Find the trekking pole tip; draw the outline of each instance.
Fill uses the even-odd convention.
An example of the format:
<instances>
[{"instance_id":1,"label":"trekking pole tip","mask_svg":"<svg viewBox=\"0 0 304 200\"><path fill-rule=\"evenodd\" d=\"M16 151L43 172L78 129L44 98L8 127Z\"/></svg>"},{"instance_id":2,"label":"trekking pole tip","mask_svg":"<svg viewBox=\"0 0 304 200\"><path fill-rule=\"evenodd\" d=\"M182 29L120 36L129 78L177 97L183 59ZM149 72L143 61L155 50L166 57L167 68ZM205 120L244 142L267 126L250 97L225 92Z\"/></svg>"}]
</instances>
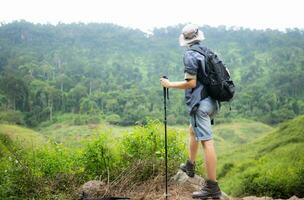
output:
<instances>
[{"instance_id":1,"label":"trekking pole tip","mask_svg":"<svg viewBox=\"0 0 304 200\"><path fill-rule=\"evenodd\" d=\"M165 199L168 199L168 197L172 196L168 193L164 193L164 195L163 195Z\"/></svg>"}]
</instances>

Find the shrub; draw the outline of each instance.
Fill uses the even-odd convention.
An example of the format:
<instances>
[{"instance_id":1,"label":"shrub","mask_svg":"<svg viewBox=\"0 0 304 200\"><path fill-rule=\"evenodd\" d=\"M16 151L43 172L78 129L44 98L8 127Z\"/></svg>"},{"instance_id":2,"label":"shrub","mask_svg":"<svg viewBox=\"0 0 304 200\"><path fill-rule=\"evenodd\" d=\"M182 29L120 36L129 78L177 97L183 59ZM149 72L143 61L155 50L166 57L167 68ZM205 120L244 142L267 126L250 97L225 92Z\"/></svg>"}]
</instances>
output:
<instances>
[{"instance_id":1,"label":"shrub","mask_svg":"<svg viewBox=\"0 0 304 200\"><path fill-rule=\"evenodd\" d=\"M6 153L0 159L0 199L54 199L55 196L62 192L66 194L71 194L79 182L81 177L77 179L75 177L81 170L81 163L78 162L78 156L77 152L68 151L63 145L51 142L38 149L27 149L5 137L0 137L1 154Z\"/></svg>"},{"instance_id":2,"label":"shrub","mask_svg":"<svg viewBox=\"0 0 304 200\"><path fill-rule=\"evenodd\" d=\"M97 138L90 143L88 145L84 151L82 158L82 160L84 167L84 172L89 178L93 179L97 177L97 176L101 179L110 177L110 173L115 170L116 161L113 152L109 146L110 142L109 138L107 137L107 133L101 133Z\"/></svg>"},{"instance_id":3,"label":"shrub","mask_svg":"<svg viewBox=\"0 0 304 200\"><path fill-rule=\"evenodd\" d=\"M289 198L290 196L297 195L300 197L303 196L303 181L301 177L301 170L298 170L295 174L291 176L287 176L286 172L289 170L287 166L281 166L278 168L274 167L274 169L269 170L258 168L254 168L248 171L242 175L242 177L239 190L237 196L243 195L270 196L274 198ZM282 168L280 167L284 167L284 171Z\"/></svg>"},{"instance_id":4,"label":"shrub","mask_svg":"<svg viewBox=\"0 0 304 200\"><path fill-rule=\"evenodd\" d=\"M99 111L99 109L95 101L92 100L86 97L83 97L80 101L80 111L81 113L92 114L97 114Z\"/></svg>"},{"instance_id":5,"label":"shrub","mask_svg":"<svg viewBox=\"0 0 304 200\"><path fill-rule=\"evenodd\" d=\"M54 141L50 140L46 146L38 148L34 153L34 157L30 156L28 158L29 160L33 160L35 166L32 166L33 169L36 169L37 175L52 178L57 176L57 174L70 174L77 173L80 169L82 163L76 162L80 159L80 155L75 151L73 151L67 148L62 144L59 144Z\"/></svg>"},{"instance_id":6,"label":"shrub","mask_svg":"<svg viewBox=\"0 0 304 200\"><path fill-rule=\"evenodd\" d=\"M79 114L77 115L75 115L74 118L73 124L76 125L81 125L92 124L96 124L100 122L101 115L96 114L96 115Z\"/></svg>"},{"instance_id":7,"label":"shrub","mask_svg":"<svg viewBox=\"0 0 304 200\"><path fill-rule=\"evenodd\" d=\"M74 125L85 125L86 123L86 118L84 116L80 115L76 115L74 119Z\"/></svg>"},{"instance_id":8,"label":"shrub","mask_svg":"<svg viewBox=\"0 0 304 200\"><path fill-rule=\"evenodd\" d=\"M295 183L295 187L293 187L294 192L293 193L300 198L303 198L304 196L304 186L303 188L304 184L304 161L302 161L303 164L301 166L298 170L296 174L296 178L297 176Z\"/></svg>"},{"instance_id":9,"label":"shrub","mask_svg":"<svg viewBox=\"0 0 304 200\"><path fill-rule=\"evenodd\" d=\"M24 116L21 112L17 111L7 111L5 112L0 112L0 123L5 123L14 124L23 125L25 124L24 120Z\"/></svg>"},{"instance_id":10,"label":"shrub","mask_svg":"<svg viewBox=\"0 0 304 200\"><path fill-rule=\"evenodd\" d=\"M219 173L218 176L219 179L225 177L228 172L234 167L234 164L229 162L230 163L225 163Z\"/></svg>"},{"instance_id":11,"label":"shrub","mask_svg":"<svg viewBox=\"0 0 304 200\"><path fill-rule=\"evenodd\" d=\"M26 158L26 153L23 148L16 145L7 137L2 136L0 139L0 143L2 150L6 152L5 156L1 157L0 160L0 199L25 199L30 196L35 196L41 188L39 183L39 179L33 175L32 167L29 162Z\"/></svg>"},{"instance_id":12,"label":"shrub","mask_svg":"<svg viewBox=\"0 0 304 200\"><path fill-rule=\"evenodd\" d=\"M111 124L118 124L121 120L120 116L116 114L111 114L107 116L106 117L106 121L110 123Z\"/></svg>"},{"instance_id":13,"label":"shrub","mask_svg":"<svg viewBox=\"0 0 304 200\"><path fill-rule=\"evenodd\" d=\"M121 160L125 166L131 166L139 161L146 163L142 167L141 171L136 178L138 180L145 180L150 178L157 174L162 173L164 166L163 167L164 161L165 152L164 145L164 127L158 122L154 122L150 121L147 125L143 126L138 126L134 128L133 132L124 134L122 138L120 150L121 154ZM168 157L169 161L168 163L169 173L174 174L181 161L185 159L185 145L182 138L179 132L168 129Z\"/></svg>"}]
</instances>

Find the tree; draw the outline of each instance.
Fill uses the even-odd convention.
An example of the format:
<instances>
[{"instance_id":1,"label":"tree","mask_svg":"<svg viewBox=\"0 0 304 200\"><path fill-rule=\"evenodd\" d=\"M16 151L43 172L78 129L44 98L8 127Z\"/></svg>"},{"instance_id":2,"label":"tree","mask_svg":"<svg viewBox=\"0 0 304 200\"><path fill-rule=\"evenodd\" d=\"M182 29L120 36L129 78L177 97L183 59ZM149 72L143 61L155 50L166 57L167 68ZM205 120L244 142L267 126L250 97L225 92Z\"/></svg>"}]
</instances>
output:
<instances>
[{"instance_id":1,"label":"tree","mask_svg":"<svg viewBox=\"0 0 304 200\"><path fill-rule=\"evenodd\" d=\"M28 89L24 81L13 71L9 70L6 70L1 77L0 82L0 88L7 97L8 101L8 107L14 110L19 109L23 111L26 111L27 107Z\"/></svg>"}]
</instances>

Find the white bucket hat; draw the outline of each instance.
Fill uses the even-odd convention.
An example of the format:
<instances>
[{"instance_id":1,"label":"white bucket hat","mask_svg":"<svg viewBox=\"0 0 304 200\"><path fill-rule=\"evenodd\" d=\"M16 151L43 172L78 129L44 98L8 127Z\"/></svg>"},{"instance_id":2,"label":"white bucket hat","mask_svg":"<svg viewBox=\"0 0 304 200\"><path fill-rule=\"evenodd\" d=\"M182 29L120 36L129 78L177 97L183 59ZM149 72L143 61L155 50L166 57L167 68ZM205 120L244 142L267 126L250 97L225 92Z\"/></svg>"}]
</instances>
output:
<instances>
[{"instance_id":1,"label":"white bucket hat","mask_svg":"<svg viewBox=\"0 0 304 200\"><path fill-rule=\"evenodd\" d=\"M197 25L191 24L187 24L182 30L182 32L179 38L180 47L181 46L188 46L195 42L201 41L205 39L203 32L199 30Z\"/></svg>"}]
</instances>

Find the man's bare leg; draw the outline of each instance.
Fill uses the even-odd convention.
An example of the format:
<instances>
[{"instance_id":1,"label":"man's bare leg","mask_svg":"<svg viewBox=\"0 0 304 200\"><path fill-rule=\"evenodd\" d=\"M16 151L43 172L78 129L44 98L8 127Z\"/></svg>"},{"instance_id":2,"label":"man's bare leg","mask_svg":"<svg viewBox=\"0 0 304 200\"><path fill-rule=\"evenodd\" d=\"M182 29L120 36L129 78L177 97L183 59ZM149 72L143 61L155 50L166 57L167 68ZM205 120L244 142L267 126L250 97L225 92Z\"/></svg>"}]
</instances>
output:
<instances>
[{"instance_id":1,"label":"man's bare leg","mask_svg":"<svg viewBox=\"0 0 304 200\"><path fill-rule=\"evenodd\" d=\"M208 179L212 181L216 181L216 167L217 161L216 154L213 141L212 139L207 141L202 141L202 145L203 145L205 159L207 175Z\"/></svg>"},{"instance_id":2,"label":"man's bare leg","mask_svg":"<svg viewBox=\"0 0 304 200\"><path fill-rule=\"evenodd\" d=\"M184 163L180 166L180 169L186 173L189 177L194 177L195 175L195 163L197 152L198 152L199 142L197 142L195 138L195 134L190 124L189 131L189 159Z\"/></svg>"},{"instance_id":3,"label":"man's bare leg","mask_svg":"<svg viewBox=\"0 0 304 200\"><path fill-rule=\"evenodd\" d=\"M189 131L189 160L193 163L195 162L198 150L199 144L196 140L194 131L193 130L191 125L190 124Z\"/></svg>"},{"instance_id":4,"label":"man's bare leg","mask_svg":"<svg viewBox=\"0 0 304 200\"><path fill-rule=\"evenodd\" d=\"M202 199L206 199L210 197L214 198L219 199L221 195L221 191L217 181L216 180L216 155L213 140L209 140L207 141L203 141L201 142L203 146L205 157L206 168L208 180L206 181L206 185L203 186L201 190L193 192L192 195L193 198Z\"/></svg>"}]
</instances>

